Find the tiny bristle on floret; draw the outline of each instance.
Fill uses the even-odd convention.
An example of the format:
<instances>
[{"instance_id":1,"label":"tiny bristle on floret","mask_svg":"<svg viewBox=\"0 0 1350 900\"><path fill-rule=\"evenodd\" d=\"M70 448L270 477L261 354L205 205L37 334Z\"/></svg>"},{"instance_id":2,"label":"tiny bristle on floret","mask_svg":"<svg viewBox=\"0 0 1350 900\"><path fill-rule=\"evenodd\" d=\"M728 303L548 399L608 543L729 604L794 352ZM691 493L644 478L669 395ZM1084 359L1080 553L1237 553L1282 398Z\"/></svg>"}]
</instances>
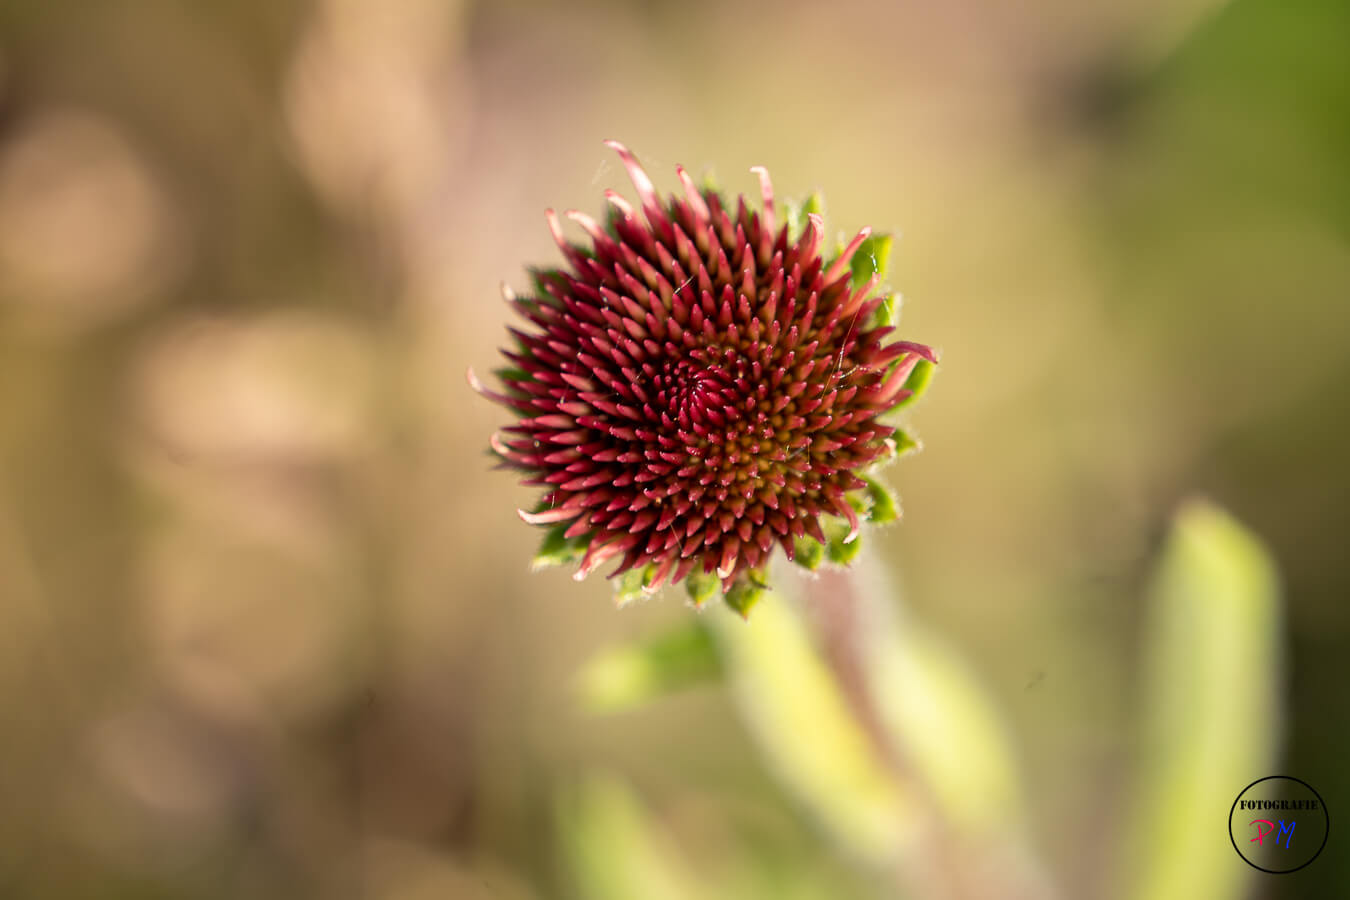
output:
<instances>
[{"instance_id":1,"label":"tiny bristle on floret","mask_svg":"<svg viewBox=\"0 0 1350 900\"><path fill-rule=\"evenodd\" d=\"M861 521L895 518L895 501L869 471L914 443L881 417L912 398L926 383L937 355L926 345L893 339L895 299L880 287L891 240L864 229L827 259L824 222L812 206L778 209L768 171L756 166L762 201L754 211L742 196L731 202L676 167L682 193L663 199L630 150L610 140L637 191L638 206L608 190L609 213L602 222L574 210L564 214L589 238L589 248L568 241L557 213L548 209L545 220L567 263L561 268L536 270L531 294L502 293L532 329L509 329L514 342L494 392L469 373L472 387L518 416L490 441L494 453L543 491L536 508L518 513L528 523L549 527L538 562L578 562L578 579L615 560L623 597L684 580L698 603L720 590L743 613L765 583L763 570L776 546L802 564L851 559Z\"/></svg>"}]
</instances>

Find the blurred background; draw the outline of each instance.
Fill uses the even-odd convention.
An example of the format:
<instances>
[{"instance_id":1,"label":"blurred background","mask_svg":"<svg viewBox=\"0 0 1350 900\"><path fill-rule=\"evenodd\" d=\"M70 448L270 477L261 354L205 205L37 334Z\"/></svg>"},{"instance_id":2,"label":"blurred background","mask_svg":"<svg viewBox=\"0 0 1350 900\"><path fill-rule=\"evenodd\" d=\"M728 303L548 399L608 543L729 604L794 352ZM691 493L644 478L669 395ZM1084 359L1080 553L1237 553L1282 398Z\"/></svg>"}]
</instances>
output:
<instances>
[{"instance_id":1,"label":"blurred background","mask_svg":"<svg viewBox=\"0 0 1350 900\"><path fill-rule=\"evenodd\" d=\"M1062 898L1122 897L1132 859L1123 847L1147 716L1148 586L1173 513L1187 496L1208 495L1265 541L1281 574L1284 603L1268 633L1284 664L1254 657L1239 679L1271 689L1278 708L1240 737L1277 754L1263 770L1242 771L1200 828L1240 879L1231 897L1331 897L1350 886L1344 837L1295 876L1251 874L1227 845L1226 807L1249 780L1284 771L1313 783L1336 814L1348 809L1350 440L1350 6L1340 0L1144 0L1134 3L705 2L353 0L207 2L10 0L0 6L0 896L71 898L891 897L894 886L838 842L763 759L731 692L709 684L620 715L594 715L576 701L574 675L602 649L637 642L691 617L680 591L616 612L604 584L528 567L539 536L514 514L533 497L484 453L504 414L465 387L464 369L492 370L507 318L498 283L526 288L524 265L560 261L542 217L545 207L600 212L605 187L632 193L603 138L626 141L666 192L678 162L755 196L751 165L767 165L783 197L824 190L830 230L889 229L899 234L889 279L906 298L902 334L942 349L942 371L909 419L925 449L888 470L906 516L872 540L898 606L956 650L1001 722L1020 789L1018 837Z\"/></svg>"}]
</instances>

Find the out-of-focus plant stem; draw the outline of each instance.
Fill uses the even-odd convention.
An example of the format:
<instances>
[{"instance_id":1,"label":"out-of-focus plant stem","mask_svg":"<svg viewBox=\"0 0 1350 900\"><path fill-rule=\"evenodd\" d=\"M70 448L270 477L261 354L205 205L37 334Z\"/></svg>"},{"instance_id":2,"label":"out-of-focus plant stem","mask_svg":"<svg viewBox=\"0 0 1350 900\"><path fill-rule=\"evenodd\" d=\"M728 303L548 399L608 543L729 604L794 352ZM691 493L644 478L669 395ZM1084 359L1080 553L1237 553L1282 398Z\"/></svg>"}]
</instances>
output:
<instances>
[{"instance_id":1,"label":"out-of-focus plant stem","mask_svg":"<svg viewBox=\"0 0 1350 900\"><path fill-rule=\"evenodd\" d=\"M850 572L828 571L796 590L788 583L757 607L748 624L725 617L707 617L721 649L746 722L779 777L849 854L896 878L901 895L936 900L1042 900L1053 895L1017 836L1022 833L1017 787L1005 743L989 701L958 657L916 625L901 628L889 601L891 592L880 572L866 563Z\"/></svg>"},{"instance_id":2,"label":"out-of-focus plant stem","mask_svg":"<svg viewBox=\"0 0 1350 900\"><path fill-rule=\"evenodd\" d=\"M905 895L943 900L1046 900L1050 891L1039 878L1031 878L1026 864L1019 864L1023 852L1010 852L993 834L974 839L962 832L904 746L904 737L890 730L875 695L886 686L876 682L869 652L893 652L894 648L883 648L875 638L876 618L891 618L876 598L867 596L860 582L870 573L874 590L880 587L873 562L871 573L865 569L829 570L804 585L805 617L814 631L822 655L832 671L855 718L869 738L877 756L918 806L920 826L911 840L901 848L896 871Z\"/></svg>"}]
</instances>

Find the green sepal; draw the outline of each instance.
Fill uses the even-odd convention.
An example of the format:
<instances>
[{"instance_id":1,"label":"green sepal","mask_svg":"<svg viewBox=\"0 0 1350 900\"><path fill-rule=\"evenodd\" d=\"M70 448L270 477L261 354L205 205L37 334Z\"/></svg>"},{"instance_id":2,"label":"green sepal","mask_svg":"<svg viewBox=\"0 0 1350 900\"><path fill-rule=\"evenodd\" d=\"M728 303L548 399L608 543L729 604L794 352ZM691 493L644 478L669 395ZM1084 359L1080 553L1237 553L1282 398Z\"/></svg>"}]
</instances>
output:
<instances>
[{"instance_id":1,"label":"green sepal","mask_svg":"<svg viewBox=\"0 0 1350 900\"><path fill-rule=\"evenodd\" d=\"M878 276L878 280L884 282L888 271L890 257L894 241L893 235L886 233L875 233L864 239L850 261L851 274L850 285L854 290L864 285L874 274Z\"/></svg>"},{"instance_id":2,"label":"green sepal","mask_svg":"<svg viewBox=\"0 0 1350 900\"><path fill-rule=\"evenodd\" d=\"M547 289L550 284L556 287L566 287L566 280L563 272L557 268L548 268L540 266L532 266L525 268L533 289L532 295L528 296L517 295L516 299L527 307L536 307L541 304L556 307L561 305Z\"/></svg>"},{"instance_id":3,"label":"green sepal","mask_svg":"<svg viewBox=\"0 0 1350 900\"><path fill-rule=\"evenodd\" d=\"M891 490L879 480L869 475L863 474L862 478L867 484L864 493L870 502L869 521L878 524L886 524L897 520L900 516L899 506Z\"/></svg>"},{"instance_id":4,"label":"green sepal","mask_svg":"<svg viewBox=\"0 0 1350 900\"><path fill-rule=\"evenodd\" d=\"M737 578L725 595L726 605L744 618L748 618L749 612L767 590L768 584L763 572L752 569L746 572L744 576Z\"/></svg>"},{"instance_id":5,"label":"green sepal","mask_svg":"<svg viewBox=\"0 0 1350 900\"><path fill-rule=\"evenodd\" d=\"M887 440L887 444L890 449L889 457L898 457L919 447L919 442L902 429L897 428L895 432Z\"/></svg>"},{"instance_id":6,"label":"green sepal","mask_svg":"<svg viewBox=\"0 0 1350 900\"><path fill-rule=\"evenodd\" d=\"M914 403L926 390L931 380L936 367L926 359L920 359L908 377L902 389L913 392L890 408L894 410L901 409Z\"/></svg>"},{"instance_id":7,"label":"green sepal","mask_svg":"<svg viewBox=\"0 0 1350 900\"><path fill-rule=\"evenodd\" d=\"M848 523L842 519L832 518L826 520L823 524L823 529L828 540L826 547L826 556L833 564L848 565L857 557L861 549L862 537L859 533L851 542L844 543L851 529Z\"/></svg>"},{"instance_id":8,"label":"green sepal","mask_svg":"<svg viewBox=\"0 0 1350 900\"><path fill-rule=\"evenodd\" d=\"M715 575L701 572L693 572L685 578L686 591L691 601L695 606L700 607L714 597L720 593L720 581Z\"/></svg>"},{"instance_id":9,"label":"green sepal","mask_svg":"<svg viewBox=\"0 0 1350 900\"><path fill-rule=\"evenodd\" d=\"M794 538L794 563L810 571L815 571L824 559L825 553L825 547L813 538L803 535Z\"/></svg>"},{"instance_id":10,"label":"green sepal","mask_svg":"<svg viewBox=\"0 0 1350 900\"><path fill-rule=\"evenodd\" d=\"M533 377L522 369L515 367L503 367L492 370L492 374L497 378L503 382L532 381Z\"/></svg>"},{"instance_id":11,"label":"green sepal","mask_svg":"<svg viewBox=\"0 0 1350 900\"><path fill-rule=\"evenodd\" d=\"M895 292L887 291L883 296L882 302L867 321L867 329L874 329L888 327L895 328L899 326L902 303L902 297Z\"/></svg>"},{"instance_id":12,"label":"green sepal","mask_svg":"<svg viewBox=\"0 0 1350 900\"><path fill-rule=\"evenodd\" d=\"M824 215L824 201L823 196L819 191L815 191L800 203L789 201L784 202L784 211L788 232L789 243L796 243L804 232L810 214Z\"/></svg>"},{"instance_id":13,"label":"green sepal","mask_svg":"<svg viewBox=\"0 0 1350 900\"><path fill-rule=\"evenodd\" d=\"M630 569L619 576L616 582L615 599L616 606L621 608L645 597L643 588L651 583L654 567L649 565L639 569Z\"/></svg>"},{"instance_id":14,"label":"green sepal","mask_svg":"<svg viewBox=\"0 0 1350 900\"><path fill-rule=\"evenodd\" d=\"M572 523L564 523L552 527L544 538L532 561L532 568L537 569L572 563L583 557L591 539L591 533L569 538L564 535Z\"/></svg>"}]
</instances>

